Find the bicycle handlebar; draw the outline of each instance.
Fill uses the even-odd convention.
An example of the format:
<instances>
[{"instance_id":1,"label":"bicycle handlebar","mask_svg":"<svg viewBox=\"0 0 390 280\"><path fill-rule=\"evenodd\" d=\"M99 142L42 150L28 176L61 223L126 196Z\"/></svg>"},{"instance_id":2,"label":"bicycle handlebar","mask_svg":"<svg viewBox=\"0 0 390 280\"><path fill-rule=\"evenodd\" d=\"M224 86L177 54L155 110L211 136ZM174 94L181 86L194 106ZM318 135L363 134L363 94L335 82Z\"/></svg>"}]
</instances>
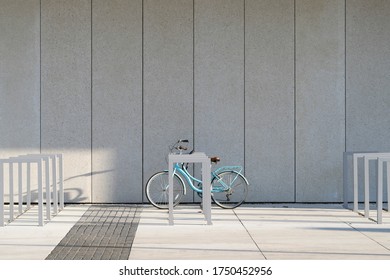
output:
<instances>
[{"instance_id":1,"label":"bicycle handlebar","mask_svg":"<svg viewBox=\"0 0 390 280\"><path fill-rule=\"evenodd\" d=\"M184 146L178 146L177 149L180 150L187 150L188 148Z\"/></svg>"},{"instance_id":2,"label":"bicycle handlebar","mask_svg":"<svg viewBox=\"0 0 390 280\"><path fill-rule=\"evenodd\" d=\"M174 148L180 152L181 155L182 151L185 151L189 149L185 146L181 145L178 144L183 143L189 143L189 140L185 139L179 139L174 145L170 146L170 151L172 152ZM213 163L217 164L220 160L220 158L218 157L210 157L211 164L212 163ZM193 154L195 152L193 148L189 153L189 154Z\"/></svg>"}]
</instances>

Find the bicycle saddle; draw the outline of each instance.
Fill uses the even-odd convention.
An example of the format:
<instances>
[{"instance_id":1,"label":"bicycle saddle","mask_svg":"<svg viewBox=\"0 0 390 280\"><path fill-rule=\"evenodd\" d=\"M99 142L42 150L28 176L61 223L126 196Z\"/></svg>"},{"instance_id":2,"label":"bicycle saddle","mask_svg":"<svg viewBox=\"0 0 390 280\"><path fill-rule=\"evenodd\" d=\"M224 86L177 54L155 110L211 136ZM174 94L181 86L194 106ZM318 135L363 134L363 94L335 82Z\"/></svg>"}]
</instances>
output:
<instances>
[{"instance_id":1,"label":"bicycle saddle","mask_svg":"<svg viewBox=\"0 0 390 280\"><path fill-rule=\"evenodd\" d=\"M215 156L216 157L211 157L210 160L212 163L218 163L220 160L220 158Z\"/></svg>"}]
</instances>

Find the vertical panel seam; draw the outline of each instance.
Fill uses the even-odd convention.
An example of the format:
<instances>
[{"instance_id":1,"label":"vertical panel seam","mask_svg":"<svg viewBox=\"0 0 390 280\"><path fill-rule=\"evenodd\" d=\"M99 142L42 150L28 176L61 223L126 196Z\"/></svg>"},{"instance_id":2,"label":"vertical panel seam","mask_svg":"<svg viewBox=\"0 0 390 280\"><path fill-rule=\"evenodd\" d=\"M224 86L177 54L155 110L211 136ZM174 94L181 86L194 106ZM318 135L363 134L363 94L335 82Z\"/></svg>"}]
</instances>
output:
<instances>
[{"instance_id":1,"label":"vertical panel seam","mask_svg":"<svg viewBox=\"0 0 390 280\"><path fill-rule=\"evenodd\" d=\"M192 1L193 6L192 17L192 21L193 35L192 33L193 45L192 55L193 63L193 67L192 71L193 71L192 75L193 97L193 101L192 99L193 105L193 127L192 136L193 148L195 151L195 0ZM193 191L193 202L195 202L195 194ZM193 166L193 170L192 171L194 175L195 168Z\"/></svg>"},{"instance_id":2,"label":"vertical panel seam","mask_svg":"<svg viewBox=\"0 0 390 280\"><path fill-rule=\"evenodd\" d=\"M246 0L243 0L243 33L244 31L243 38L243 133L244 147L243 151L244 155L243 156L244 174L245 176L246 168Z\"/></svg>"},{"instance_id":3,"label":"vertical panel seam","mask_svg":"<svg viewBox=\"0 0 390 280\"><path fill-rule=\"evenodd\" d=\"M43 1L39 0L39 50L39 100L39 131L39 150L41 154L42 152L42 2Z\"/></svg>"},{"instance_id":4,"label":"vertical panel seam","mask_svg":"<svg viewBox=\"0 0 390 280\"><path fill-rule=\"evenodd\" d=\"M347 0L345 0L344 5L344 37L345 35L344 42L344 92L345 97L344 95L345 101L344 99L345 105L344 103L345 109L344 115L345 113L345 140L344 138L345 144L345 153L347 150Z\"/></svg>"},{"instance_id":5,"label":"vertical panel seam","mask_svg":"<svg viewBox=\"0 0 390 280\"><path fill-rule=\"evenodd\" d=\"M294 98L294 202L297 202L297 126L297 122L296 95L296 0L294 0L294 71L294 88L293 92Z\"/></svg>"},{"instance_id":6,"label":"vertical panel seam","mask_svg":"<svg viewBox=\"0 0 390 280\"><path fill-rule=\"evenodd\" d=\"M141 104L141 132L141 165L142 165L141 172L141 192L142 196L141 197L143 203L144 201L144 148L144 0L142 0L141 3L141 35Z\"/></svg>"},{"instance_id":7,"label":"vertical panel seam","mask_svg":"<svg viewBox=\"0 0 390 280\"><path fill-rule=\"evenodd\" d=\"M91 195L90 200L92 204L93 200L93 4L93 0L91 0L90 4L91 6L91 13L90 11L91 21L90 19L91 25L90 29L91 33L91 47L90 45L91 57L90 55L91 63L90 67L91 75L91 82L90 80L91 86L91 90L90 94L91 100L91 116L91 141L91 174L90 185Z\"/></svg>"},{"instance_id":8,"label":"vertical panel seam","mask_svg":"<svg viewBox=\"0 0 390 280\"><path fill-rule=\"evenodd\" d=\"M192 37L193 41L193 48L192 52L193 50L192 56L193 54L192 60L193 58L193 70L192 68L193 74L192 80L193 86L192 84L193 88L193 149L195 149L195 0L193 0L193 23L192 21L193 27L192 25L193 31Z\"/></svg>"}]
</instances>

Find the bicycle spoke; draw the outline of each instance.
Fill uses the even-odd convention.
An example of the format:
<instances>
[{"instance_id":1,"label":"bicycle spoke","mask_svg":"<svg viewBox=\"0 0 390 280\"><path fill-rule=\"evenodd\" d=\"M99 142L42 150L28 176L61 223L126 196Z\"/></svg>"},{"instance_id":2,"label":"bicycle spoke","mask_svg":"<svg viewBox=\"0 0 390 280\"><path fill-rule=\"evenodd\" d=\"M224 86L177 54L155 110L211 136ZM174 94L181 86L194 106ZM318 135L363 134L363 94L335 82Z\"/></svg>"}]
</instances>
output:
<instances>
[{"instance_id":1,"label":"bicycle spoke","mask_svg":"<svg viewBox=\"0 0 390 280\"><path fill-rule=\"evenodd\" d=\"M160 208L164 208L164 209L168 208L169 200L169 187L168 172L160 172L152 176L148 181L146 188L146 197L155 207ZM179 177L175 174L173 182L173 191L174 205L178 204L184 194L184 186L182 182Z\"/></svg>"},{"instance_id":2,"label":"bicycle spoke","mask_svg":"<svg viewBox=\"0 0 390 280\"><path fill-rule=\"evenodd\" d=\"M234 208L240 205L245 199L247 195L247 186L246 182L241 175L233 171L226 171L219 174L218 173L219 179L215 179L213 182L213 191L212 195L214 202L218 205L223 208Z\"/></svg>"}]
</instances>

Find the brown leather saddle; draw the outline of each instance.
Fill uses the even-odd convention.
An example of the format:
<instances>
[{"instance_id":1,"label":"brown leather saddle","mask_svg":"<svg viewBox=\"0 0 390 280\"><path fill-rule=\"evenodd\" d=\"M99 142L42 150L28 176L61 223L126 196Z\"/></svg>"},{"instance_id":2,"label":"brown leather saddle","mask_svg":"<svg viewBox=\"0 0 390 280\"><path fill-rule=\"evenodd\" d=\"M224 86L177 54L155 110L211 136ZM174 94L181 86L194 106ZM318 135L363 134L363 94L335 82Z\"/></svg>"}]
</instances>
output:
<instances>
[{"instance_id":1,"label":"brown leather saddle","mask_svg":"<svg viewBox=\"0 0 390 280\"><path fill-rule=\"evenodd\" d=\"M211 157L210 160L211 162L216 164L217 163L220 161L220 158L215 156L213 157Z\"/></svg>"}]
</instances>

